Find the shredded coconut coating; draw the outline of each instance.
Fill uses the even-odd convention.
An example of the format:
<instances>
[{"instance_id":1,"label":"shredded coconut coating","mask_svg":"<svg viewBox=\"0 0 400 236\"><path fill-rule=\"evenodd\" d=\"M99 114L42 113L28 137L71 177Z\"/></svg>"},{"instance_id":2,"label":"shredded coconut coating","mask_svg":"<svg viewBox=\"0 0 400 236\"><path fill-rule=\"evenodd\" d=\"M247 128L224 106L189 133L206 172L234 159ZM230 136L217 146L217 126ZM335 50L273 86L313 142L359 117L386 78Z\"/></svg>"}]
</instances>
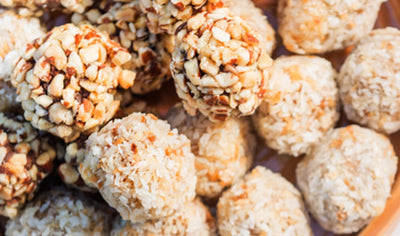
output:
<instances>
[{"instance_id":1,"label":"shredded coconut coating","mask_svg":"<svg viewBox=\"0 0 400 236\"><path fill-rule=\"evenodd\" d=\"M108 204L117 210L124 220L129 220L135 223L156 219L170 215L186 203L193 200L195 196L196 179L194 161L194 156L190 150L190 142L184 135L179 135L176 129L172 130L167 122L158 119L150 114L134 113L127 117L110 122L98 132L91 135L87 142L87 151L84 162L78 167L85 183L98 189Z\"/></svg>"},{"instance_id":2,"label":"shredded coconut coating","mask_svg":"<svg viewBox=\"0 0 400 236\"><path fill-rule=\"evenodd\" d=\"M211 198L218 197L224 188L228 187L242 178L251 166L256 143L255 136L252 134L249 122L246 118L236 119L232 118L228 119L224 122L216 123L211 122L204 116L200 114L193 117L186 113L182 106L177 106L170 110L167 119L173 128L177 128L179 132L187 136L191 141L191 145L192 151L195 156L195 162L197 178L196 194Z\"/></svg>"},{"instance_id":3,"label":"shredded coconut coating","mask_svg":"<svg viewBox=\"0 0 400 236\"><path fill-rule=\"evenodd\" d=\"M34 12L45 10L53 11L58 10L62 10L68 12L76 12L83 13L85 9L93 4L94 0L0 0L0 6L17 8L22 7Z\"/></svg>"},{"instance_id":4,"label":"shredded coconut coating","mask_svg":"<svg viewBox=\"0 0 400 236\"><path fill-rule=\"evenodd\" d=\"M388 27L389 28L374 30L358 44L355 50L349 55L341 69L338 80L340 95L346 114L349 119L378 131L390 134L400 130L400 102L398 98L400 97L400 59L399 55L400 47L400 30Z\"/></svg>"},{"instance_id":5,"label":"shredded coconut coating","mask_svg":"<svg viewBox=\"0 0 400 236\"><path fill-rule=\"evenodd\" d=\"M131 71L122 69L121 65L130 60L130 54L117 43L109 39L107 35L102 33L87 25L76 27L70 23L53 29L45 36L27 45L23 55L19 60L13 71L12 80L13 86L17 88L18 95L17 100L22 102L25 119L32 122L33 126L41 130L47 131L69 142L78 138L81 133L89 133L112 118L119 106L119 101L115 100L114 95L118 85L124 88L128 88L133 85L134 77Z\"/></svg>"},{"instance_id":6,"label":"shredded coconut coating","mask_svg":"<svg viewBox=\"0 0 400 236\"><path fill-rule=\"evenodd\" d=\"M14 219L9 221L6 226L6 230L5 234L9 236L34 235L50 236L73 235L85 235L104 236L109 235L110 229L110 217L104 212L100 210L92 203L81 195L75 194L63 189L43 193L31 203L27 205L25 209Z\"/></svg>"},{"instance_id":7,"label":"shredded coconut coating","mask_svg":"<svg viewBox=\"0 0 400 236\"><path fill-rule=\"evenodd\" d=\"M114 226L111 232L111 236L131 236L152 235L175 236L184 236L188 235L195 236L208 236L215 235L215 224L214 219L206 206L202 203L200 199L196 198L195 200L186 204L172 215L159 219L135 224L128 221L124 221L120 218L117 218L114 222Z\"/></svg>"},{"instance_id":8,"label":"shredded coconut coating","mask_svg":"<svg viewBox=\"0 0 400 236\"><path fill-rule=\"evenodd\" d=\"M230 235L294 235L303 236L312 235L312 231L309 225L309 220L299 191L288 181L278 174L272 172L261 166L257 166L239 182L223 193L218 203L217 208L218 229L221 236Z\"/></svg>"},{"instance_id":9,"label":"shredded coconut coating","mask_svg":"<svg viewBox=\"0 0 400 236\"><path fill-rule=\"evenodd\" d=\"M48 136L41 134L32 127L29 122L24 122L22 116L17 116L9 118L4 113L0 113L0 214L11 218L16 216L20 208L28 201L32 199L39 184L51 171L53 167L53 161L56 157L57 153L55 147L53 147Z\"/></svg>"},{"instance_id":10,"label":"shredded coconut coating","mask_svg":"<svg viewBox=\"0 0 400 236\"><path fill-rule=\"evenodd\" d=\"M131 90L137 94L143 94L160 89L162 83L171 78L171 74L169 69L169 65L171 61L171 57L174 47L174 36L165 34L154 34L150 33L146 23L146 19L145 14L141 11L138 0L131 1L127 2L122 0L118 1L103 0L96 8L90 10L83 15L76 14L72 17L74 24L79 24L83 22L88 21L99 29L110 34L112 39L120 43L123 47L128 49L132 57L130 61L124 65L124 68L133 71L136 76L135 83Z\"/></svg>"},{"instance_id":11,"label":"shredded coconut coating","mask_svg":"<svg viewBox=\"0 0 400 236\"><path fill-rule=\"evenodd\" d=\"M319 142L326 132L333 128L339 117L338 107L339 103L339 98L338 91L335 80L337 74L330 62L322 58L314 56L290 56L277 58L274 63L270 71L271 75L266 87L267 92L264 100L253 117L254 124L260 136L264 138L268 146L283 154L289 154L297 157L310 151L311 146Z\"/></svg>"},{"instance_id":12,"label":"shredded coconut coating","mask_svg":"<svg viewBox=\"0 0 400 236\"><path fill-rule=\"evenodd\" d=\"M300 54L323 53L330 51L342 49L355 44L363 37L371 31L377 18L378 13L381 3L387 0L348 0L344 1L334 0L310 0L306 1L298 0L281 0L278 5L279 33L283 39L283 43L288 50Z\"/></svg>"},{"instance_id":13,"label":"shredded coconut coating","mask_svg":"<svg viewBox=\"0 0 400 236\"><path fill-rule=\"evenodd\" d=\"M231 116L238 116L251 115L261 102L265 91L264 86L269 77L268 68L272 65L272 60L264 49L259 39L260 35L249 27L247 23L238 16L234 16L227 8L220 8L210 12L205 12L195 15L188 21L187 26L180 30L176 37L177 46L174 52L171 67L177 93L182 100L185 108L189 114L194 115L199 111L213 121L222 121Z\"/></svg>"},{"instance_id":14,"label":"shredded coconut coating","mask_svg":"<svg viewBox=\"0 0 400 236\"><path fill-rule=\"evenodd\" d=\"M146 13L147 23L149 28L152 33L167 33L172 35L190 19L194 15L197 13L206 10L203 8L210 8L219 7L221 4L220 0L139 0L142 11Z\"/></svg>"},{"instance_id":15,"label":"shredded coconut coating","mask_svg":"<svg viewBox=\"0 0 400 236\"><path fill-rule=\"evenodd\" d=\"M298 164L296 171L297 182L304 196L308 209L323 228L338 234L346 234L358 231L366 225L376 216L380 215L383 211L387 200L390 196L391 189L397 169L397 158L394 152L393 147L388 138L371 130L354 125L343 128L338 128L326 135L319 145L314 146L313 151Z\"/></svg>"},{"instance_id":16,"label":"shredded coconut coating","mask_svg":"<svg viewBox=\"0 0 400 236\"><path fill-rule=\"evenodd\" d=\"M12 86L10 80L13 65L15 64L19 54L18 53L19 49L24 47L28 43L44 35L45 30L42 28L38 19L31 17L22 17L16 14L12 11L0 11L0 83L0 112L10 108L18 106L16 99L16 91Z\"/></svg>"},{"instance_id":17,"label":"shredded coconut coating","mask_svg":"<svg viewBox=\"0 0 400 236\"><path fill-rule=\"evenodd\" d=\"M252 0L222 0L223 5L229 8L234 14L239 16L243 19L260 34L260 39L265 45L264 47L269 55L271 55L275 47L276 42L275 37L275 31L269 23L266 15L264 15L261 9L255 6Z\"/></svg>"}]
</instances>

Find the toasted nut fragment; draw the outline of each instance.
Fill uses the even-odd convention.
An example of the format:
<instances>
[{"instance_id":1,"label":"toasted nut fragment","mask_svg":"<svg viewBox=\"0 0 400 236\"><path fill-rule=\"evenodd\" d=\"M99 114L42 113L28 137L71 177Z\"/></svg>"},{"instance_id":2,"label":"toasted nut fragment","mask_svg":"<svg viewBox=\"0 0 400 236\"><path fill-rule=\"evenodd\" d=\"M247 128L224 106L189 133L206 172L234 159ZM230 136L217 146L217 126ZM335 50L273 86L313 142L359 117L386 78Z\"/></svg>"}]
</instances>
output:
<instances>
[{"instance_id":1,"label":"toasted nut fragment","mask_svg":"<svg viewBox=\"0 0 400 236\"><path fill-rule=\"evenodd\" d=\"M100 125L104 124L114 115L120 103L113 98L119 84L124 87L128 87L133 84L134 77L129 71L125 71L121 65L129 61L131 56L128 52L115 42L109 39L107 35L87 25L76 27L71 24L67 24L53 29L45 36L28 45L34 52L28 52L17 60L11 80L13 85L17 90L18 95L17 99L22 102L22 106L25 111L25 118L38 128L49 132L62 138L67 142L77 139L81 133L91 133Z\"/></svg>"}]
</instances>

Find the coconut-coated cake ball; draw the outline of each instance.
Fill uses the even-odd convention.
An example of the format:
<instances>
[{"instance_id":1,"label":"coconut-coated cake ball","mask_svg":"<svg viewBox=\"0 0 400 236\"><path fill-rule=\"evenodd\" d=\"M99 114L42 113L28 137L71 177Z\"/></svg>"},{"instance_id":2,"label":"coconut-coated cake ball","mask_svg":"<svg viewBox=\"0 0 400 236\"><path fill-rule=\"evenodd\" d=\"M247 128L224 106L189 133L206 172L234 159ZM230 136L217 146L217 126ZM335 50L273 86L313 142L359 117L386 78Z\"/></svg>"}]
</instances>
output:
<instances>
[{"instance_id":1,"label":"coconut-coated cake ball","mask_svg":"<svg viewBox=\"0 0 400 236\"><path fill-rule=\"evenodd\" d=\"M83 15L75 14L72 18L74 24L80 24L88 21L100 30L105 31L110 34L111 38L118 42L129 51L132 57L123 67L134 72L136 76L135 82L131 90L136 94L143 94L160 89L161 85L167 80L171 78L169 67L174 46L174 36L165 34L156 34L150 33L146 21L146 16L141 10L139 4L139 0L130 1L112 0L102 0L99 4L88 11Z\"/></svg>"},{"instance_id":2,"label":"coconut-coated cake ball","mask_svg":"<svg viewBox=\"0 0 400 236\"><path fill-rule=\"evenodd\" d=\"M62 189L44 192L31 203L26 206L16 218L9 221L6 226L6 230L5 234L9 236L32 235L52 236L55 235L87 235L104 236L109 235L110 229L110 217L90 200L81 195Z\"/></svg>"},{"instance_id":3,"label":"coconut-coated cake ball","mask_svg":"<svg viewBox=\"0 0 400 236\"><path fill-rule=\"evenodd\" d=\"M133 85L134 77L130 70L123 70L121 66L131 58L130 54L117 43L109 39L108 35L101 32L88 25L77 27L71 24L67 24L52 29L47 35L27 45L23 55L19 60L15 67L11 78L13 86L17 88L18 95L17 100L22 102L25 119L32 122L33 126L62 138L67 142L77 139L81 133L89 133L112 118L119 106L119 101L115 100L114 95L118 85L124 88L128 88Z\"/></svg>"},{"instance_id":4,"label":"coconut-coated cake ball","mask_svg":"<svg viewBox=\"0 0 400 236\"><path fill-rule=\"evenodd\" d=\"M371 31L375 23L381 3L386 0L341 0L337 1L327 0L280 0L278 7L278 14L279 26L278 31L282 38L285 46L289 51L300 54L322 53L345 48L354 44Z\"/></svg>"},{"instance_id":5,"label":"coconut-coated cake ball","mask_svg":"<svg viewBox=\"0 0 400 236\"><path fill-rule=\"evenodd\" d=\"M261 9L255 6L252 0L222 0L223 6L228 7L234 14L239 16L243 19L260 34L260 40L264 42L264 47L269 55L271 55L275 47L276 42L275 37L275 31L269 23L266 15L264 15Z\"/></svg>"},{"instance_id":6,"label":"coconut-coated cake ball","mask_svg":"<svg viewBox=\"0 0 400 236\"><path fill-rule=\"evenodd\" d=\"M379 215L383 212L387 200L390 196L391 189L397 169L397 158L394 152L393 147L388 138L371 130L354 125L336 129L326 135L298 165L296 171L297 182L304 196L308 209L323 228L338 234L346 234L358 231L370 222L374 217Z\"/></svg>"},{"instance_id":7,"label":"coconut-coated cake ball","mask_svg":"<svg viewBox=\"0 0 400 236\"><path fill-rule=\"evenodd\" d=\"M29 122L25 122L22 116L13 114L0 113L0 214L11 218L16 216L19 210L25 203L33 198L35 193L43 179L53 170L53 161L58 154L55 143L48 135L39 132L33 128Z\"/></svg>"},{"instance_id":8,"label":"coconut-coated cake ball","mask_svg":"<svg viewBox=\"0 0 400 236\"><path fill-rule=\"evenodd\" d=\"M265 91L264 86L269 77L268 70L272 62L260 38L260 34L254 30L241 18L235 15L228 8L219 8L213 11L200 13L194 16L188 21L187 26L182 28L176 35L176 46L171 67L177 93L182 100L185 108L189 114L194 115L199 111L213 121L222 121L231 116L238 116L251 115L261 102Z\"/></svg>"},{"instance_id":9,"label":"coconut-coated cake ball","mask_svg":"<svg viewBox=\"0 0 400 236\"><path fill-rule=\"evenodd\" d=\"M306 153L310 150L311 146L319 142L326 132L333 128L339 116L338 109L339 98L335 80L337 74L330 62L322 58L315 56L289 56L285 57L281 57L274 61L273 65L270 70L271 77L266 83L266 95L262 103L253 117L254 124L260 136L264 138L268 146L276 150L280 153L288 154L296 156Z\"/></svg>"},{"instance_id":10,"label":"coconut-coated cake ball","mask_svg":"<svg viewBox=\"0 0 400 236\"><path fill-rule=\"evenodd\" d=\"M111 232L111 236L136 236L147 235L180 236L184 236L188 235L193 236L204 236L215 235L215 224L214 219L206 206L204 206L200 199L196 198L195 200L186 204L172 215L159 219L148 221L144 223L133 223L117 218L114 222L113 230Z\"/></svg>"},{"instance_id":11,"label":"coconut-coated cake ball","mask_svg":"<svg viewBox=\"0 0 400 236\"><path fill-rule=\"evenodd\" d=\"M46 30L40 25L39 19L32 17L23 17L16 14L12 11L4 11L0 10L0 112L10 108L18 106L16 99L16 91L11 84L10 78L12 73L12 68L16 61L19 55L19 49L23 48L28 43L44 35Z\"/></svg>"},{"instance_id":12,"label":"coconut-coated cake ball","mask_svg":"<svg viewBox=\"0 0 400 236\"><path fill-rule=\"evenodd\" d=\"M186 113L182 106L180 105L171 109L168 114L167 119L173 128L177 128L179 132L187 136L191 141L192 152L195 156L195 162L197 177L197 181L196 194L212 198L218 196L224 189L243 177L251 165L255 149L256 141L249 124L248 120L244 118L239 119L231 118L223 122L215 123L211 122L204 116L200 114L193 117Z\"/></svg>"},{"instance_id":13,"label":"coconut-coated cake ball","mask_svg":"<svg viewBox=\"0 0 400 236\"><path fill-rule=\"evenodd\" d=\"M261 166L257 166L239 182L235 184L229 189L222 194L217 205L217 209L218 229L221 236L234 235L294 235L303 236L312 235L307 214L300 193L294 186L281 176Z\"/></svg>"},{"instance_id":14,"label":"coconut-coated cake ball","mask_svg":"<svg viewBox=\"0 0 400 236\"><path fill-rule=\"evenodd\" d=\"M357 45L356 49L351 52L341 69L338 80L340 95L347 117L351 120L381 132L388 133L393 133L400 130L400 61L399 53L400 49L400 32L398 29L387 27L389 28L374 30Z\"/></svg>"},{"instance_id":15,"label":"coconut-coated cake ball","mask_svg":"<svg viewBox=\"0 0 400 236\"><path fill-rule=\"evenodd\" d=\"M190 141L183 135L179 135L176 129L171 130L169 124L165 121L159 120L152 114L134 113L122 119L117 119L109 123L98 132L92 134L87 141L87 152L84 160L78 169L86 184L98 189L109 205L117 210L124 220L129 220L135 223L156 219L170 215L186 203L193 200L195 196L196 176L194 162L194 157L190 149Z\"/></svg>"}]
</instances>

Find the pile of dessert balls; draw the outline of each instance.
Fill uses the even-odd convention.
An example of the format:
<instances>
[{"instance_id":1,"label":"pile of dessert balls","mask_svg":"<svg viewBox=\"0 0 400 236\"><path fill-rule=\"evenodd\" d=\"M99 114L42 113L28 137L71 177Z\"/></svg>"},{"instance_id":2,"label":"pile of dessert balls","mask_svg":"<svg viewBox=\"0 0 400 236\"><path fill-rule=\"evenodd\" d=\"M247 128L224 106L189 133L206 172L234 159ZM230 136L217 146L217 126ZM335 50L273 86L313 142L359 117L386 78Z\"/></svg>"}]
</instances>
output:
<instances>
[{"instance_id":1,"label":"pile of dessert balls","mask_svg":"<svg viewBox=\"0 0 400 236\"><path fill-rule=\"evenodd\" d=\"M248 0L0 0L0 214L10 218L5 226L7 235L312 235L309 213L326 230L339 234L357 232L383 211L390 195L397 169L397 157L387 135L400 130L400 31L394 28L372 29L383 0L279 0L278 5L278 32L286 49L296 54L272 59L271 55L276 44L274 31L263 12ZM271 150L301 158L296 170L297 188L279 174L260 166L250 169L256 146L256 132ZM164 82L171 79L174 83L177 95L182 101L162 116L139 96L161 89ZM317 55L353 46L339 73L334 69L330 62ZM69 23L46 29L44 19L55 12L69 17ZM44 179L55 172L65 184L37 192ZM334 128L339 117L340 103L348 119L361 125ZM214 199L218 202L213 213L201 200ZM102 198L90 198L88 192L99 193Z\"/></svg>"}]
</instances>

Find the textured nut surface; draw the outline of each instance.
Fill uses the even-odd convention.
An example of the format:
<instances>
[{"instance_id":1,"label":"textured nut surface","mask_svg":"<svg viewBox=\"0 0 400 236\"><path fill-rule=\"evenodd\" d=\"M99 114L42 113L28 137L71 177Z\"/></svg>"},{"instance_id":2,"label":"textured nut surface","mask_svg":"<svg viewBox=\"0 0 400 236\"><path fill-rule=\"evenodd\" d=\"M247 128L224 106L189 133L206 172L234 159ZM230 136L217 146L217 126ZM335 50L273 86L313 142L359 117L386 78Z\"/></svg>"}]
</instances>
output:
<instances>
[{"instance_id":1,"label":"textured nut surface","mask_svg":"<svg viewBox=\"0 0 400 236\"><path fill-rule=\"evenodd\" d=\"M264 138L268 146L276 150L280 153L298 156L306 153L310 151L312 145L317 144L326 133L333 128L339 117L338 107L339 103L338 91L335 80L337 74L330 62L322 58L315 56L288 56L276 59L270 70L271 76L266 85L266 95L262 103L253 117L254 125L260 136Z\"/></svg>"},{"instance_id":2,"label":"textured nut surface","mask_svg":"<svg viewBox=\"0 0 400 236\"><path fill-rule=\"evenodd\" d=\"M204 116L200 114L193 117L186 113L182 106L180 105L169 111L167 118L172 128L177 128L179 132L185 135L190 139L192 151L195 156L195 162L197 179L196 194L212 198L218 196L223 190L243 177L251 165L256 143L255 137L252 133L249 122L244 118L237 119L231 118L219 123L214 123L210 121Z\"/></svg>"},{"instance_id":3,"label":"textured nut surface","mask_svg":"<svg viewBox=\"0 0 400 236\"><path fill-rule=\"evenodd\" d=\"M202 203L200 199L196 198L196 199L188 203L171 215L157 220L148 221L144 223L134 224L127 221L123 221L121 218L117 218L114 222L113 229L111 232L111 236L129 236L152 235L179 236L189 235L198 236L204 236L215 235L215 223L213 218L207 207Z\"/></svg>"},{"instance_id":4,"label":"textured nut surface","mask_svg":"<svg viewBox=\"0 0 400 236\"><path fill-rule=\"evenodd\" d=\"M58 235L92 235L105 236L110 234L110 217L95 205L92 200L87 199L82 195L63 189L59 189L43 193L35 199L32 203L28 204L18 217L9 221L6 226L6 235L14 236L21 235L41 235L45 236Z\"/></svg>"},{"instance_id":5,"label":"textured nut surface","mask_svg":"<svg viewBox=\"0 0 400 236\"><path fill-rule=\"evenodd\" d=\"M359 231L375 217L382 213L389 197L396 172L398 159L388 138L371 130L354 125L334 130L324 137L322 141L312 149L311 153L304 158L297 166L296 173L296 179L305 199L308 209L323 228L338 234L346 234Z\"/></svg>"},{"instance_id":6,"label":"textured nut surface","mask_svg":"<svg viewBox=\"0 0 400 236\"><path fill-rule=\"evenodd\" d=\"M213 11L200 13L189 20L186 27L179 31L176 37L177 46L173 54L173 60L171 67L177 93L182 100L185 108L190 115L195 115L198 110L213 121L222 121L231 116L251 115L261 102L265 92L264 87L269 77L268 69L271 65L272 61L265 50L259 39L260 35L248 26L246 22L238 16L234 16L228 8L219 8Z\"/></svg>"},{"instance_id":7,"label":"textured nut surface","mask_svg":"<svg viewBox=\"0 0 400 236\"><path fill-rule=\"evenodd\" d=\"M400 130L400 103L399 99L400 93L400 58L398 55L400 48L400 30L393 28L386 28L372 31L369 35L362 39L355 49L346 60L341 69L338 80L340 95L347 117L351 120L367 126L380 132L389 133L393 133Z\"/></svg>"},{"instance_id":8,"label":"textured nut surface","mask_svg":"<svg viewBox=\"0 0 400 236\"><path fill-rule=\"evenodd\" d=\"M33 40L44 35L45 30L42 28L38 19L33 17L23 17L16 14L12 11L4 11L0 10L0 112L10 108L18 106L16 99L16 91L11 84L10 79L12 72L12 68L18 59L19 51L23 46Z\"/></svg>"},{"instance_id":9,"label":"textured nut surface","mask_svg":"<svg viewBox=\"0 0 400 236\"><path fill-rule=\"evenodd\" d=\"M36 131L28 122L24 122L22 117L18 116L9 119L4 113L0 113L0 214L11 218L16 216L19 210L26 202L33 198L34 194L40 183L51 171L53 166L53 161L56 157L56 148L51 146L50 139Z\"/></svg>"},{"instance_id":10,"label":"textured nut surface","mask_svg":"<svg viewBox=\"0 0 400 236\"><path fill-rule=\"evenodd\" d=\"M239 182L235 184L229 189L222 194L217 205L218 230L221 236L230 235L296 235L300 236L313 235L306 210L299 191L289 182L281 176L266 169L265 167L257 166Z\"/></svg>"},{"instance_id":11,"label":"textured nut surface","mask_svg":"<svg viewBox=\"0 0 400 236\"><path fill-rule=\"evenodd\" d=\"M82 13L89 6L93 4L94 0L0 0L0 5L7 7L22 7L34 12L38 12L44 10L53 11L58 10L62 10L68 12L78 12Z\"/></svg>"},{"instance_id":12,"label":"textured nut surface","mask_svg":"<svg viewBox=\"0 0 400 236\"><path fill-rule=\"evenodd\" d=\"M295 0L279 0L278 11L279 26L278 31L283 39L283 43L288 50L300 54L306 54L321 53L341 49L355 44L360 39L369 33L372 29L376 20L381 3L386 0L351 0L345 1L313 0L303 1Z\"/></svg>"},{"instance_id":13,"label":"textured nut surface","mask_svg":"<svg viewBox=\"0 0 400 236\"><path fill-rule=\"evenodd\" d=\"M184 136L178 134L176 129L171 130L167 122L159 120L153 115L145 115L141 113L134 113L122 119L117 119L109 123L98 132L92 134L87 143L87 153L83 162L78 169L87 185L98 189L109 205L116 209L123 219L134 222L142 222L168 216L188 202L192 201L195 196L196 179L194 161L194 156L190 150L190 141Z\"/></svg>"},{"instance_id":14,"label":"textured nut surface","mask_svg":"<svg viewBox=\"0 0 400 236\"><path fill-rule=\"evenodd\" d=\"M99 29L110 34L112 39L118 42L131 53L131 59L123 67L130 71L131 75L126 76L136 78L133 87L129 86L135 94L144 94L160 88L163 82L171 78L169 67L171 60L171 56L174 46L174 36L165 34L156 34L150 33L146 23L145 15L141 10L139 4L139 0L129 1L130 2L114 0L116 1L103 0L93 9L87 12L83 15L76 14L73 18L74 24L80 24L88 21Z\"/></svg>"},{"instance_id":15,"label":"textured nut surface","mask_svg":"<svg viewBox=\"0 0 400 236\"><path fill-rule=\"evenodd\" d=\"M125 83L122 65L130 59L130 54L117 43L109 39L107 35L87 25L76 27L71 24L66 24L52 30L45 36L26 46L24 56L20 58L13 71L12 80L13 86L17 88L18 95L17 100L22 102L22 106L25 112L24 117L33 124L36 128L47 131L62 138L67 142L77 139L81 133L89 133L112 118L119 106L119 101L115 100L114 96L117 86Z\"/></svg>"}]
</instances>

